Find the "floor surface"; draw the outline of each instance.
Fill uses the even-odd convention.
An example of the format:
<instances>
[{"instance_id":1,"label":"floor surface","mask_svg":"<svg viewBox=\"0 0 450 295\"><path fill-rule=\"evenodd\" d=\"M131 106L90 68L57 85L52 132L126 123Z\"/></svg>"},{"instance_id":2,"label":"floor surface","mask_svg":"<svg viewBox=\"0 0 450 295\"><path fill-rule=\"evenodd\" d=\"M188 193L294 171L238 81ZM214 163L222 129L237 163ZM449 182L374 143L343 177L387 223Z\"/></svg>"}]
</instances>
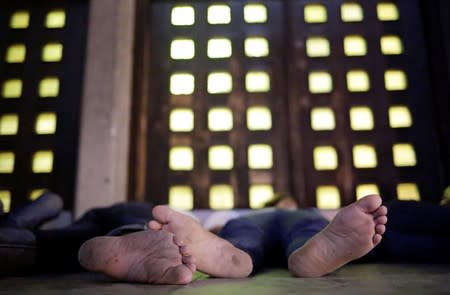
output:
<instances>
[{"instance_id":1,"label":"floor surface","mask_svg":"<svg viewBox=\"0 0 450 295\"><path fill-rule=\"evenodd\" d=\"M286 270L272 269L246 279L220 279L200 277L190 284L185 286L160 286L115 282L101 275L89 273L58 275L46 275L23 277L0 278L0 294L73 294L88 295L92 294L151 295L171 294L176 295L225 295L232 294L255 295L278 294L365 294L405 294L409 295L420 294L450 294L450 265L412 265L390 264L357 264L345 266L333 274L318 279L302 279L291 277Z\"/></svg>"}]
</instances>

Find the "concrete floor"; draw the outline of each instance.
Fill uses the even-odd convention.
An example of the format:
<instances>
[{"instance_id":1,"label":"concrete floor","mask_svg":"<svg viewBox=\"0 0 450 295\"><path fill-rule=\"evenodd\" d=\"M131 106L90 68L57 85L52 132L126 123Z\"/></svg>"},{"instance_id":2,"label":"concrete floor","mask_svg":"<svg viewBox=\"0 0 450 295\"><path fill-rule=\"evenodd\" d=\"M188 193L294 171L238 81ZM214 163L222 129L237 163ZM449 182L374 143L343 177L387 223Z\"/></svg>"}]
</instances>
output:
<instances>
[{"instance_id":1,"label":"concrete floor","mask_svg":"<svg viewBox=\"0 0 450 295\"><path fill-rule=\"evenodd\" d=\"M132 284L116 282L97 274L86 273L62 275L0 278L0 294L110 294L133 295L137 294L154 295L172 294L177 295L211 295L246 294L250 295L287 294L390 294L450 294L450 265L411 265L389 264L356 264L346 266L331 275L322 278L312 279L292 278L286 270L273 269L249 278L236 280L226 279L217 279L200 277L187 286L156 286L141 284Z\"/></svg>"}]
</instances>

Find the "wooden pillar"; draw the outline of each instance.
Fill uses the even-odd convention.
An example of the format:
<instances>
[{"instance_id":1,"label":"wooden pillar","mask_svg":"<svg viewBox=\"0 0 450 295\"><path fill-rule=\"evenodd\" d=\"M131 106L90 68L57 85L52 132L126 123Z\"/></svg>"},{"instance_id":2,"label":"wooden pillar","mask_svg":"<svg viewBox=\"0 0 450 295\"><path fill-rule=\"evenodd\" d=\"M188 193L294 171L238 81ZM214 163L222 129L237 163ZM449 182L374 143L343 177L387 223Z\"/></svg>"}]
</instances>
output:
<instances>
[{"instance_id":1,"label":"wooden pillar","mask_svg":"<svg viewBox=\"0 0 450 295\"><path fill-rule=\"evenodd\" d=\"M83 91L79 150L75 207L75 215L79 216L91 207L104 206L121 201L125 201L127 197L127 190L130 116L133 54L135 0L90 0L89 26Z\"/></svg>"}]
</instances>

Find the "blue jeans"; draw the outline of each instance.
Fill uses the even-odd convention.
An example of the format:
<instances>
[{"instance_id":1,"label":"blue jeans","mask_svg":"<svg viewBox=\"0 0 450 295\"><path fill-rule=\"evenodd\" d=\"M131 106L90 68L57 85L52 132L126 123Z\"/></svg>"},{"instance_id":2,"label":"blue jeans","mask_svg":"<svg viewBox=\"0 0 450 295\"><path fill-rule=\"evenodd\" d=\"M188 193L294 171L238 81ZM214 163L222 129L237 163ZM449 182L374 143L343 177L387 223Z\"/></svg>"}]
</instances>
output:
<instances>
[{"instance_id":1,"label":"blue jeans","mask_svg":"<svg viewBox=\"0 0 450 295\"><path fill-rule=\"evenodd\" d=\"M386 226L386 231L380 244L369 253L366 258L368 261L414 263L450 263L450 208L426 202L404 201L393 200L387 203L388 211L388 223Z\"/></svg>"},{"instance_id":2,"label":"blue jeans","mask_svg":"<svg viewBox=\"0 0 450 295\"><path fill-rule=\"evenodd\" d=\"M313 236L322 230L329 223L316 209L307 209L294 211L278 209L275 209L269 212L264 212L256 213L229 221L218 235L227 240L235 246L249 254L253 262L253 272L257 272L262 268L266 266L287 266L287 259L291 253L302 246Z\"/></svg>"}]
</instances>

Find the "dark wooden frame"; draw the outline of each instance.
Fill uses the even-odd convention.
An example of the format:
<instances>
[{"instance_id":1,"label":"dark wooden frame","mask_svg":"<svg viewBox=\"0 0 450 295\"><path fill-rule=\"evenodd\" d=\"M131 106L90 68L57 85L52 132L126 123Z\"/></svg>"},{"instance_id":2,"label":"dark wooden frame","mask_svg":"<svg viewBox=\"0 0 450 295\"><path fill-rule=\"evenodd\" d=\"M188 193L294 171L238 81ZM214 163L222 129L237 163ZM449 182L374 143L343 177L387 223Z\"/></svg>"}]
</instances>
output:
<instances>
[{"instance_id":1,"label":"dark wooden frame","mask_svg":"<svg viewBox=\"0 0 450 295\"><path fill-rule=\"evenodd\" d=\"M439 148L433 147L429 149L435 162L426 168L427 173L434 172L425 177L422 182L432 182L435 187L427 191L423 199L435 202L439 200L442 189L450 183L450 129L447 116L450 112L449 93L449 62L450 34L448 28L450 27L449 4L444 0L438 0L428 1L422 0L421 3L425 37L428 44L427 54L432 84L433 94L432 101L433 111L426 116L425 120L430 120L436 131ZM167 157L167 147L162 145L154 155L146 155L146 143L162 139L157 137L150 137L150 130L152 122L158 121L158 115L152 107L159 103L151 99L152 93L151 85L147 82L149 70L152 62L149 56L149 52L154 49L144 35L150 36L148 14L150 4L158 1L150 1L140 0L137 11L136 48L135 83L135 110L133 126L134 135L130 142L132 149L130 165L130 198L141 200L146 199L161 203L167 201L167 191L161 186L151 193L159 196L149 195L148 186L159 186L167 182L159 166L152 173L148 157ZM287 146L291 149L289 153L288 169L290 177L285 184L296 196L303 196L298 199L302 206L316 205L311 196L313 192L306 181L297 181L304 180L311 162L305 162L299 161L297 155L303 155L308 152L298 136L291 133L287 140ZM354 200L354 183L344 184L343 204L349 203ZM292 99L290 103L285 109L293 114L298 114L302 105ZM343 167L338 178L344 182L345 174L352 179L353 167ZM290 131L295 133L297 129L291 126L299 126L297 117L292 114L289 118ZM292 42L292 31L286 29L283 35L285 42ZM380 192L389 199L396 194L392 186L389 190ZM291 11L295 1L283 1L285 11ZM294 88L285 89L286 95L292 98L298 95ZM150 183L146 180L149 173L158 174L157 181ZM280 69L288 79L293 79L292 70L284 70ZM378 177L388 182L390 177L399 177L394 175L386 177L382 172ZM285 55L283 63L289 64L289 60L292 56L292 52ZM195 207L205 207L205 201L194 203ZM351 158L351 151L342 155L347 158ZM285 19L288 23L294 21L293 17ZM145 112L146 106L150 112L148 118ZM421 146L424 147L430 143L422 141ZM341 149L349 151L349 146L345 145ZM383 128L377 132L383 137ZM138 26L145 23L145 29ZM342 94L336 93L333 95L342 96ZM291 23L287 28L293 28ZM327 176L333 179L337 176ZM338 132L334 137L339 138ZM302 197L309 194L311 197ZM147 56L142 55L143 51Z\"/></svg>"},{"instance_id":2,"label":"dark wooden frame","mask_svg":"<svg viewBox=\"0 0 450 295\"><path fill-rule=\"evenodd\" d=\"M87 31L88 25L87 21L89 1L70 1L46 0L38 3L34 1L4 2L0 5L1 30L0 35L7 38L0 38L0 57L4 57L4 49L10 41L17 40L23 40L27 45L27 58L25 63L8 65L0 61L0 82L7 78L17 76L24 79L22 97L16 101L7 101L0 99L0 111L20 113L20 124L18 134L14 136L0 138L0 149L12 150L16 152L16 160L14 173L10 175L0 175L0 186L12 191L12 208L27 201L31 189L38 188L47 188L61 195L66 209L73 210L76 178L76 169L78 153L78 138L80 119L81 100ZM33 152L40 149L51 149L54 153L53 172L48 174L32 174L31 169L31 160ZM35 115L42 111L52 111L57 113L57 130L55 135L34 135L34 128ZM57 75L60 80L60 89L58 97L50 99L40 99L37 94L37 87L39 79L48 75ZM56 63L45 63L40 61L41 47L45 42L60 40L64 45L63 61ZM30 29L6 32L9 26L9 17L5 16L17 9L31 10ZM44 29L44 12L50 8L63 8L66 12L66 24L63 29L53 30Z\"/></svg>"},{"instance_id":3,"label":"dark wooden frame","mask_svg":"<svg viewBox=\"0 0 450 295\"><path fill-rule=\"evenodd\" d=\"M433 94L434 109L436 114L436 129L439 135L439 149L442 156L441 174L442 176L442 185L440 189L450 185L450 89L450 2L443 0L422 0L422 8L424 21L429 62L431 71L431 79Z\"/></svg>"}]
</instances>

